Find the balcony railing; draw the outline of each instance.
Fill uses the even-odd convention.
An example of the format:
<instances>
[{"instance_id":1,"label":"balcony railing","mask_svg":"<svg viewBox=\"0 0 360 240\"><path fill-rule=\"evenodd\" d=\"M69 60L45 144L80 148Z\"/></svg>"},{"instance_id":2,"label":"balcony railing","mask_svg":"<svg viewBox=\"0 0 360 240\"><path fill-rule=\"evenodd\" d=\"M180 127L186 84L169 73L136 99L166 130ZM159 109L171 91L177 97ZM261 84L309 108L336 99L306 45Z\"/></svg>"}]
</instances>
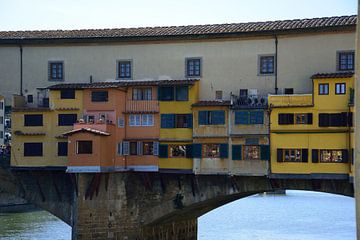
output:
<instances>
[{"instance_id":1,"label":"balcony railing","mask_svg":"<svg viewBox=\"0 0 360 240\"><path fill-rule=\"evenodd\" d=\"M269 95L268 100L269 105L276 107L291 106L312 106L313 104L312 94L295 94L293 95Z\"/></svg>"},{"instance_id":2,"label":"balcony railing","mask_svg":"<svg viewBox=\"0 0 360 240\"><path fill-rule=\"evenodd\" d=\"M155 100L128 100L126 103L126 112L129 113L140 113L144 112L144 113L148 112L149 113L155 113L159 112L159 102Z\"/></svg>"}]
</instances>

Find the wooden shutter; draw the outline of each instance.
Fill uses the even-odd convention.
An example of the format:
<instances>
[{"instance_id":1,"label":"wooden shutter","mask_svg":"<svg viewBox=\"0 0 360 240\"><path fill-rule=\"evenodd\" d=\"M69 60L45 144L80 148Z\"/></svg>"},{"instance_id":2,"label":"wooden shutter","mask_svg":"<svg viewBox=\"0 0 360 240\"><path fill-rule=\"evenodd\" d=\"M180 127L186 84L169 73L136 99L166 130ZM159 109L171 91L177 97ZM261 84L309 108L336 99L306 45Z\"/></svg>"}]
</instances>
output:
<instances>
[{"instance_id":1,"label":"wooden shutter","mask_svg":"<svg viewBox=\"0 0 360 240\"><path fill-rule=\"evenodd\" d=\"M199 111L198 114L198 124L201 125L207 125L208 123L208 118L207 120L208 112L209 111Z\"/></svg>"},{"instance_id":2,"label":"wooden shutter","mask_svg":"<svg viewBox=\"0 0 360 240\"><path fill-rule=\"evenodd\" d=\"M175 128L175 114L161 114L161 128Z\"/></svg>"},{"instance_id":3,"label":"wooden shutter","mask_svg":"<svg viewBox=\"0 0 360 240\"><path fill-rule=\"evenodd\" d=\"M196 158L202 158L202 145L197 143L195 143L192 145L193 151L193 157Z\"/></svg>"},{"instance_id":4,"label":"wooden shutter","mask_svg":"<svg viewBox=\"0 0 360 240\"><path fill-rule=\"evenodd\" d=\"M348 150L347 149L343 149L342 152L342 163L348 163L349 161Z\"/></svg>"},{"instance_id":5,"label":"wooden shutter","mask_svg":"<svg viewBox=\"0 0 360 240\"><path fill-rule=\"evenodd\" d=\"M242 145L232 145L232 160L242 160Z\"/></svg>"},{"instance_id":6,"label":"wooden shutter","mask_svg":"<svg viewBox=\"0 0 360 240\"><path fill-rule=\"evenodd\" d=\"M187 144L186 147L186 158L193 158L193 145L191 144Z\"/></svg>"},{"instance_id":7,"label":"wooden shutter","mask_svg":"<svg viewBox=\"0 0 360 240\"><path fill-rule=\"evenodd\" d=\"M319 116L319 127L328 127L330 123L329 116L329 114L325 113L321 113L317 116Z\"/></svg>"},{"instance_id":8,"label":"wooden shutter","mask_svg":"<svg viewBox=\"0 0 360 240\"><path fill-rule=\"evenodd\" d=\"M228 158L228 144L221 144L219 145L220 151L220 158Z\"/></svg>"},{"instance_id":9,"label":"wooden shutter","mask_svg":"<svg viewBox=\"0 0 360 240\"><path fill-rule=\"evenodd\" d=\"M187 114L186 116L187 124L188 129L189 128L193 128L193 118L192 114Z\"/></svg>"},{"instance_id":10,"label":"wooden shutter","mask_svg":"<svg viewBox=\"0 0 360 240\"><path fill-rule=\"evenodd\" d=\"M277 162L283 162L283 149L277 149Z\"/></svg>"},{"instance_id":11,"label":"wooden shutter","mask_svg":"<svg viewBox=\"0 0 360 240\"><path fill-rule=\"evenodd\" d=\"M288 124L294 124L294 115L292 112L291 114L287 114L287 120Z\"/></svg>"},{"instance_id":12,"label":"wooden shutter","mask_svg":"<svg viewBox=\"0 0 360 240\"><path fill-rule=\"evenodd\" d=\"M126 156L127 155L129 155L129 146L130 148L129 143L128 141L123 141L122 144L122 154Z\"/></svg>"},{"instance_id":13,"label":"wooden shutter","mask_svg":"<svg viewBox=\"0 0 360 240\"><path fill-rule=\"evenodd\" d=\"M168 158L168 145L166 144L159 144L159 158Z\"/></svg>"},{"instance_id":14,"label":"wooden shutter","mask_svg":"<svg viewBox=\"0 0 360 240\"><path fill-rule=\"evenodd\" d=\"M313 114L311 113L307 113L307 124L313 124Z\"/></svg>"},{"instance_id":15,"label":"wooden shutter","mask_svg":"<svg viewBox=\"0 0 360 240\"><path fill-rule=\"evenodd\" d=\"M138 143L137 141L137 155L143 155L143 143L139 141Z\"/></svg>"},{"instance_id":16,"label":"wooden shutter","mask_svg":"<svg viewBox=\"0 0 360 240\"><path fill-rule=\"evenodd\" d=\"M317 149L312 149L312 163L318 163L319 161L319 150Z\"/></svg>"},{"instance_id":17,"label":"wooden shutter","mask_svg":"<svg viewBox=\"0 0 360 240\"><path fill-rule=\"evenodd\" d=\"M270 160L270 146L268 145L260 145L260 159L263 160Z\"/></svg>"},{"instance_id":18,"label":"wooden shutter","mask_svg":"<svg viewBox=\"0 0 360 240\"><path fill-rule=\"evenodd\" d=\"M158 141L154 141L153 144L153 154L154 156L158 156L159 154L159 142Z\"/></svg>"},{"instance_id":19,"label":"wooden shutter","mask_svg":"<svg viewBox=\"0 0 360 240\"><path fill-rule=\"evenodd\" d=\"M117 145L117 154L119 155L123 155L123 147L121 146L123 146L122 142L119 142Z\"/></svg>"},{"instance_id":20,"label":"wooden shutter","mask_svg":"<svg viewBox=\"0 0 360 240\"><path fill-rule=\"evenodd\" d=\"M301 149L301 161L304 162L308 162L308 149Z\"/></svg>"},{"instance_id":21,"label":"wooden shutter","mask_svg":"<svg viewBox=\"0 0 360 240\"><path fill-rule=\"evenodd\" d=\"M212 123L210 124L219 125L225 124L225 111L219 110L215 111L213 111L211 112L212 116Z\"/></svg>"},{"instance_id":22,"label":"wooden shutter","mask_svg":"<svg viewBox=\"0 0 360 240\"><path fill-rule=\"evenodd\" d=\"M235 124L249 124L249 112L247 111L236 111L235 114Z\"/></svg>"}]
</instances>

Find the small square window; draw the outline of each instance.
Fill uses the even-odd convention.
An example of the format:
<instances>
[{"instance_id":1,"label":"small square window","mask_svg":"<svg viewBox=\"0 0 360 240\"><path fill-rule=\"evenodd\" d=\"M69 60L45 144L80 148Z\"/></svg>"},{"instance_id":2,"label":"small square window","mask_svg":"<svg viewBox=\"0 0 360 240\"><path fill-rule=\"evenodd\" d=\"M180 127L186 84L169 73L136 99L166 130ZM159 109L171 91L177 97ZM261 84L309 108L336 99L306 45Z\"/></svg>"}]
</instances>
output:
<instances>
[{"instance_id":1,"label":"small square window","mask_svg":"<svg viewBox=\"0 0 360 240\"><path fill-rule=\"evenodd\" d=\"M152 89L150 88L134 88L132 92L132 99L135 100L152 100Z\"/></svg>"},{"instance_id":2,"label":"small square window","mask_svg":"<svg viewBox=\"0 0 360 240\"><path fill-rule=\"evenodd\" d=\"M118 61L117 64L118 65L117 68L118 68L117 77L119 79L131 79L132 77L132 61L128 60L124 60L126 61Z\"/></svg>"},{"instance_id":3,"label":"small square window","mask_svg":"<svg viewBox=\"0 0 360 240\"><path fill-rule=\"evenodd\" d=\"M263 75L270 74L274 74L275 68L275 56L260 56L259 59L259 74L265 74Z\"/></svg>"},{"instance_id":4,"label":"small square window","mask_svg":"<svg viewBox=\"0 0 360 240\"><path fill-rule=\"evenodd\" d=\"M219 90L215 92L215 99L218 100L222 100L223 96L223 91Z\"/></svg>"},{"instance_id":5,"label":"small square window","mask_svg":"<svg viewBox=\"0 0 360 240\"><path fill-rule=\"evenodd\" d=\"M48 75L49 75L48 77L49 81L63 81L64 79L64 63L61 61L55 61L53 62L49 62L48 65L48 70L49 68Z\"/></svg>"},{"instance_id":6,"label":"small square window","mask_svg":"<svg viewBox=\"0 0 360 240\"><path fill-rule=\"evenodd\" d=\"M186 77L201 77L201 58L187 58L186 61Z\"/></svg>"},{"instance_id":7,"label":"small square window","mask_svg":"<svg viewBox=\"0 0 360 240\"><path fill-rule=\"evenodd\" d=\"M108 91L94 91L92 92L91 93L91 98L92 102L107 102L108 100Z\"/></svg>"},{"instance_id":8,"label":"small square window","mask_svg":"<svg viewBox=\"0 0 360 240\"><path fill-rule=\"evenodd\" d=\"M24 143L24 156L43 156L43 143L41 142L33 142L29 143Z\"/></svg>"},{"instance_id":9,"label":"small square window","mask_svg":"<svg viewBox=\"0 0 360 240\"><path fill-rule=\"evenodd\" d=\"M33 103L33 95L27 95L27 102L29 103Z\"/></svg>"},{"instance_id":10,"label":"small square window","mask_svg":"<svg viewBox=\"0 0 360 240\"><path fill-rule=\"evenodd\" d=\"M319 84L319 95L328 95L329 93L329 84Z\"/></svg>"},{"instance_id":11,"label":"small square window","mask_svg":"<svg viewBox=\"0 0 360 240\"><path fill-rule=\"evenodd\" d=\"M338 70L341 71L353 71L354 69L355 58L354 51L346 51L342 52L338 52Z\"/></svg>"},{"instance_id":12,"label":"small square window","mask_svg":"<svg viewBox=\"0 0 360 240\"><path fill-rule=\"evenodd\" d=\"M75 99L75 90L73 89L62 89L60 93L60 98L63 99Z\"/></svg>"},{"instance_id":13,"label":"small square window","mask_svg":"<svg viewBox=\"0 0 360 240\"><path fill-rule=\"evenodd\" d=\"M66 142L58 142L58 156L67 156L68 147L68 143Z\"/></svg>"},{"instance_id":14,"label":"small square window","mask_svg":"<svg viewBox=\"0 0 360 240\"><path fill-rule=\"evenodd\" d=\"M335 94L339 95L343 95L346 94L346 83L336 83L335 86Z\"/></svg>"},{"instance_id":15,"label":"small square window","mask_svg":"<svg viewBox=\"0 0 360 240\"><path fill-rule=\"evenodd\" d=\"M294 89L292 88L285 88L284 91L285 94L294 94Z\"/></svg>"},{"instance_id":16,"label":"small square window","mask_svg":"<svg viewBox=\"0 0 360 240\"><path fill-rule=\"evenodd\" d=\"M94 142L90 141L77 141L77 154L92 154L92 146L93 148L92 143Z\"/></svg>"},{"instance_id":17,"label":"small square window","mask_svg":"<svg viewBox=\"0 0 360 240\"><path fill-rule=\"evenodd\" d=\"M176 86L175 91L176 89L176 101L188 101L188 86Z\"/></svg>"},{"instance_id":18,"label":"small square window","mask_svg":"<svg viewBox=\"0 0 360 240\"><path fill-rule=\"evenodd\" d=\"M43 126L43 115L41 114L25 114L24 117L24 126Z\"/></svg>"},{"instance_id":19,"label":"small square window","mask_svg":"<svg viewBox=\"0 0 360 240\"><path fill-rule=\"evenodd\" d=\"M153 142L143 142L143 155L153 155Z\"/></svg>"}]
</instances>

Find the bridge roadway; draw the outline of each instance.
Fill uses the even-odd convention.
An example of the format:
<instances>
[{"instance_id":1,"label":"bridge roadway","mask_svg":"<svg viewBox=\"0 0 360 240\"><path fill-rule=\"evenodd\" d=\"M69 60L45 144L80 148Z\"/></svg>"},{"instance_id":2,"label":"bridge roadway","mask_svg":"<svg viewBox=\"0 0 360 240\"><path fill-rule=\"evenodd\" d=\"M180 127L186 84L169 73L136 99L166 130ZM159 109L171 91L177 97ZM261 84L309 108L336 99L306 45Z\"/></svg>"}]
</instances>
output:
<instances>
[{"instance_id":1,"label":"bridge roadway","mask_svg":"<svg viewBox=\"0 0 360 240\"><path fill-rule=\"evenodd\" d=\"M61 219L73 228L72 239L119 239L136 240L140 239L149 240L180 240L197 239L197 218L202 215L218 207L235 200L258 193L280 189L290 189L318 191L353 196L353 185L346 180L326 179L270 179L266 177L240 176L176 174L148 173L138 173L132 172L124 173L70 174L59 171L12 171L7 164L2 164L0 171L0 189L27 200Z\"/></svg>"}]
</instances>

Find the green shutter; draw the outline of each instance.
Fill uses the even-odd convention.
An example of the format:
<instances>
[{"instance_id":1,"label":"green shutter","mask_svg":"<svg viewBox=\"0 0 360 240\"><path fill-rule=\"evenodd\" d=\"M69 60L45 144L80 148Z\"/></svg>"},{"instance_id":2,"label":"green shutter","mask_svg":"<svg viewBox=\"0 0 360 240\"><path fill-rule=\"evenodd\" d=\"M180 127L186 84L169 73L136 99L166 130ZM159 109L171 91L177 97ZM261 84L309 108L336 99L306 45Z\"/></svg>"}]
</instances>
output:
<instances>
[{"instance_id":1,"label":"green shutter","mask_svg":"<svg viewBox=\"0 0 360 240\"><path fill-rule=\"evenodd\" d=\"M193 121L192 114L187 114L187 121L188 125L187 123L188 128L193 128Z\"/></svg>"},{"instance_id":2,"label":"green shutter","mask_svg":"<svg viewBox=\"0 0 360 240\"><path fill-rule=\"evenodd\" d=\"M228 158L228 144L221 144L219 145L220 149L220 158Z\"/></svg>"},{"instance_id":3,"label":"green shutter","mask_svg":"<svg viewBox=\"0 0 360 240\"><path fill-rule=\"evenodd\" d=\"M277 149L277 162L283 162L283 149Z\"/></svg>"},{"instance_id":4,"label":"green shutter","mask_svg":"<svg viewBox=\"0 0 360 240\"><path fill-rule=\"evenodd\" d=\"M349 162L348 151L347 149L343 149L342 152L342 163L348 163Z\"/></svg>"},{"instance_id":5,"label":"green shutter","mask_svg":"<svg viewBox=\"0 0 360 240\"><path fill-rule=\"evenodd\" d=\"M312 149L312 163L318 163L319 161L319 150L317 149Z\"/></svg>"},{"instance_id":6,"label":"green shutter","mask_svg":"<svg viewBox=\"0 0 360 240\"><path fill-rule=\"evenodd\" d=\"M212 120L211 124L216 125L221 125L225 124L225 111L219 110L215 110L217 111L211 111L211 120Z\"/></svg>"},{"instance_id":7,"label":"green shutter","mask_svg":"<svg viewBox=\"0 0 360 240\"><path fill-rule=\"evenodd\" d=\"M235 124L249 124L249 112L247 111L236 111L235 114Z\"/></svg>"},{"instance_id":8,"label":"green shutter","mask_svg":"<svg viewBox=\"0 0 360 240\"><path fill-rule=\"evenodd\" d=\"M232 160L242 160L242 145L232 145Z\"/></svg>"},{"instance_id":9,"label":"green shutter","mask_svg":"<svg viewBox=\"0 0 360 240\"><path fill-rule=\"evenodd\" d=\"M199 112L198 117L198 124L201 125L207 125L208 123L208 118L207 120L208 112L209 111L199 111L198 114Z\"/></svg>"},{"instance_id":10,"label":"green shutter","mask_svg":"<svg viewBox=\"0 0 360 240\"><path fill-rule=\"evenodd\" d=\"M260 159L263 160L270 160L270 146L268 145L260 145Z\"/></svg>"},{"instance_id":11,"label":"green shutter","mask_svg":"<svg viewBox=\"0 0 360 240\"><path fill-rule=\"evenodd\" d=\"M302 157L301 161L304 162L308 162L308 149L301 149L302 153Z\"/></svg>"},{"instance_id":12,"label":"green shutter","mask_svg":"<svg viewBox=\"0 0 360 240\"><path fill-rule=\"evenodd\" d=\"M202 145L200 144L194 143L192 147L193 149L193 157L196 158L202 158Z\"/></svg>"},{"instance_id":13,"label":"green shutter","mask_svg":"<svg viewBox=\"0 0 360 240\"><path fill-rule=\"evenodd\" d=\"M193 145L191 144L187 144L186 147L186 158L193 158Z\"/></svg>"},{"instance_id":14,"label":"green shutter","mask_svg":"<svg viewBox=\"0 0 360 240\"><path fill-rule=\"evenodd\" d=\"M166 144L159 144L159 158L168 158L168 145Z\"/></svg>"},{"instance_id":15,"label":"green shutter","mask_svg":"<svg viewBox=\"0 0 360 240\"><path fill-rule=\"evenodd\" d=\"M175 114L161 114L161 128L175 128Z\"/></svg>"}]
</instances>

